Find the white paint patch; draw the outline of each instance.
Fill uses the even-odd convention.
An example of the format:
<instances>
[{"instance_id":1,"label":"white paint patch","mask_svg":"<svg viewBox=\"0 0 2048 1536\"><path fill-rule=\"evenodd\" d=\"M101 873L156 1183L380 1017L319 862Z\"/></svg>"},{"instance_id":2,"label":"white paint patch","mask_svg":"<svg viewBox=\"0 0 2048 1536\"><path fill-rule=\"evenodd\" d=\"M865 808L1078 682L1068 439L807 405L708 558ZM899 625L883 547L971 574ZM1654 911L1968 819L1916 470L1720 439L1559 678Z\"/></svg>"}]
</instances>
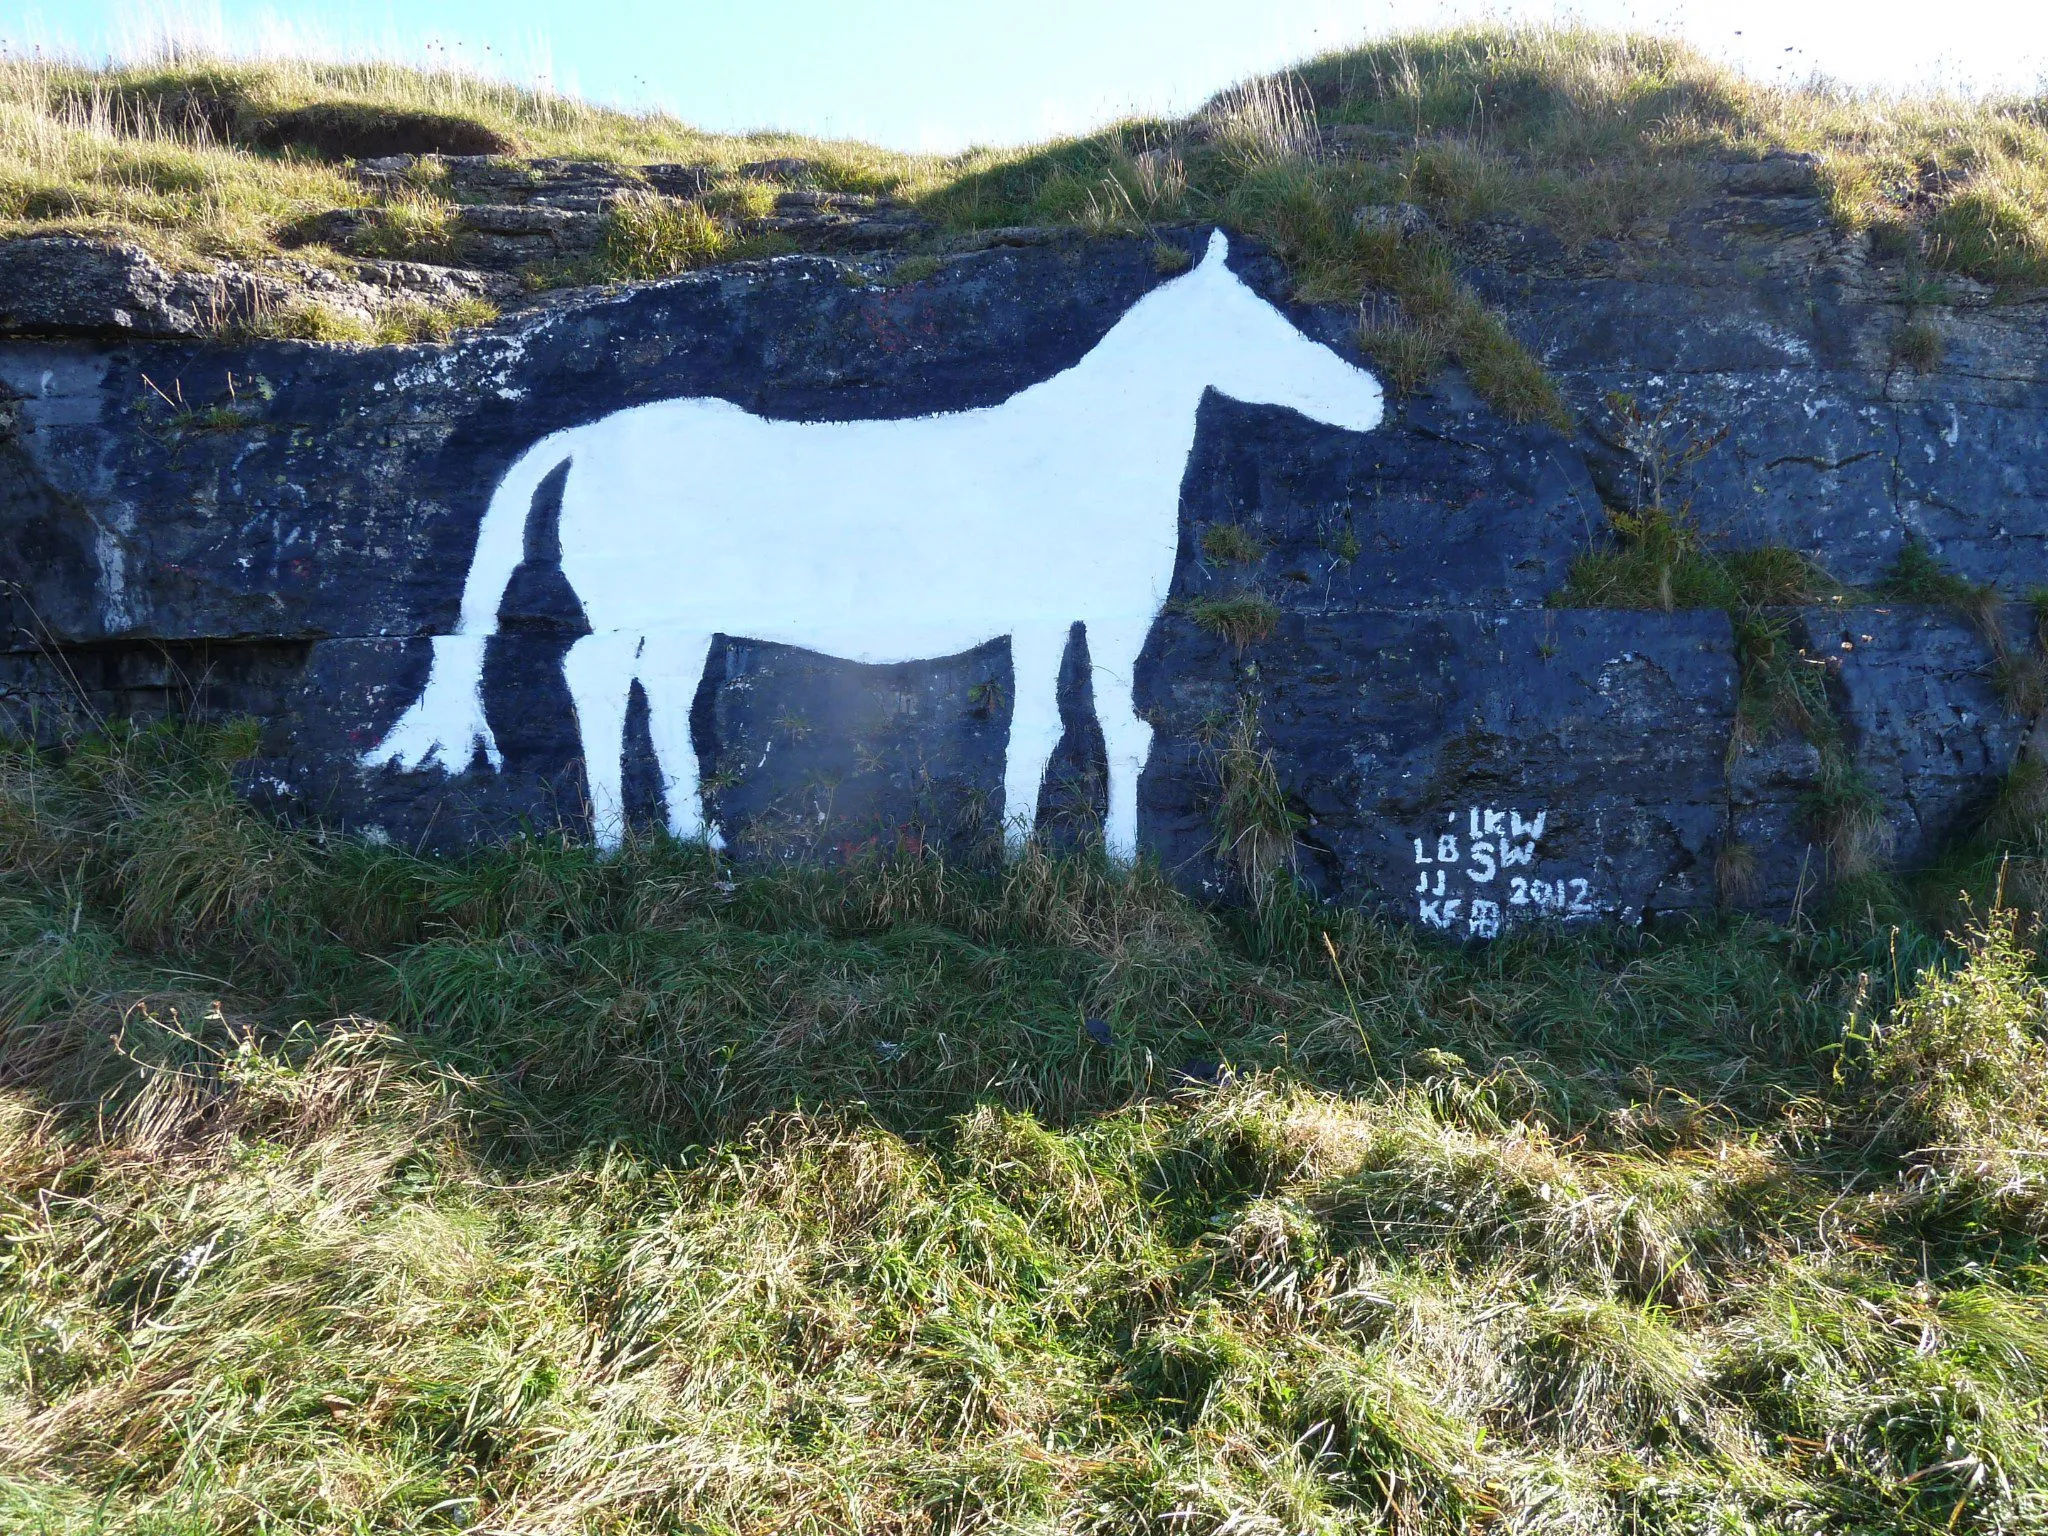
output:
<instances>
[{"instance_id":1,"label":"white paint patch","mask_svg":"<svg viewBox=\"0 0 2048 1536\"><path fill-rule=\"evenodd\" d=\"M127 625L130 619L127 603L125 557L125 549L116 532L103 524L96 524L94 531L94 551L99 573L103 623L109 631L118 631Z\"/></svg>"},{"instance_id":2,"label":"white paint patch","mask_svg":"<svg viewBox=\"0 0 2048 1536\"><path fill-rule=\"evenodd\" d=\"M425 691L364 761L462 769L479 745L494 768L501 760L480 701L483 653L505 585L521 559L530 504L541 481L567 461L560 522L561 566L593 628L566 656L599 842L613 847L622 835L621 758L627 698L636 679L645 691L672 831L685 838L705 832L688 714L717 632L873 663L942 658L1008 636L1016 688L1005 770L1005 815L1013 840L1029 836L1044 770L1060 736L1056 680L1071 623L1085 623L1109 765L1108 849L1128 858L1137 846L1136 788L1153 736L1131 702L1134 663L1169 589L1176 549L1179 489L1204 391L1287 408L1350 431L1372 430L1384 415L1378 380L1302 334L1230 271L1220 230L1197 268L1147 293L1077 364L993 407L896 421L774 422L710 397L658 401L548 436L526 452L500 479L480 528L456 633L438 638Z\"/></svg>"}]
</instances>

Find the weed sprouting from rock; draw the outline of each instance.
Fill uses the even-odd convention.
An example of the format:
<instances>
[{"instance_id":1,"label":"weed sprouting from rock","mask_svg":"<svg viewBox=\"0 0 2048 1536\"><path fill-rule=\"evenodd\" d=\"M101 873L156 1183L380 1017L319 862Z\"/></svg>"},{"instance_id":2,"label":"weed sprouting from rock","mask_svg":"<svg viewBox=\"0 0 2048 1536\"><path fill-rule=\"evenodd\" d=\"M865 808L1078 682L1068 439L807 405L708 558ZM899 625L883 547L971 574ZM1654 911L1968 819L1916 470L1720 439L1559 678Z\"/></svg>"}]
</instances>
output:
<instances>
[{"instance_id":1,"label":"weed sprouting from rock","mask_svg":"<svg viewBox=\"0 0 2048 1536\"><path fill-rule=\"evenodd\" d=\"M1204 529L1200 540L1202 552L1206 559L1224 565L1254 565L1264 556L1264 547L1256 537L1240 523L1214 523Z\"/></svg>"},{"instance_id":2,"label":"weed sprouting from rock","mask_svg":"<svg viewBox=\"0 0 2048 1536\"><path fill-rule=\"evenodd\" d=\"M1199 626L1222 637L1240 651L1270 637L1280 621L1280 608L1264 592L1254 588L1244 588L1218 595L1206 595L1186 600L1183 606L1189 617Z\"/></svg>"},{"instance_id":3,"label":"weed sprouting from rock","mask_svg":"<svg viewBox=\"0 0 2048 1536\"><path fill-rule=\"evenodd\" d=\"M1930 373L1939 367L1945 351L1945 343L1941 331L1930 321L1923 317L1916 317L1902 325L1894 337L1892 354L1900 364L1917 372Z\"/></svg>"},{"instance_id":4,"label":"weed sprouting from rock","mask_svg":"<svg viewBox=\"0 0 2048 1536\"><path fill-rule=\"evenodd\" d=\"M1257 711L1243 704L1212 751L1218 792L1213 816L1219 857L1236 871L1246 890L1262 901L1276 879L1295 866L1295 835L1302 822L1286 801L1272 753L1260 740Z\"/></svg>"}]
</instances>

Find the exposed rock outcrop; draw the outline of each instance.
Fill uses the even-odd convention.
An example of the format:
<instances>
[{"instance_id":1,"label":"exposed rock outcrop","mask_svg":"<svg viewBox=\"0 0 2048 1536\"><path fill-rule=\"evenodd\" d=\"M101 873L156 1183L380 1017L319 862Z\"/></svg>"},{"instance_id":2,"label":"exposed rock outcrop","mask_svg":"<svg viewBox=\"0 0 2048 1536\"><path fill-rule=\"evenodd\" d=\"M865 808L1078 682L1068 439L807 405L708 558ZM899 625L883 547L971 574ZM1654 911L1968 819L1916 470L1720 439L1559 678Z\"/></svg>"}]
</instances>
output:
<instances>
[{"instance_id":1,"label":"exposed rock outcrop","mask_svg":"<svg viewBox=\"0 0 2048 1536\"><path fill-rule=\"evenodd\" d=\"M154 340L212 337L263 328L309 304L370 327L394 311L423 304L445 306L464 299L491 301L512 297L517 283L477 272L408 261L360 260L345 272L311 261L276 258L259 267L223 261L205 270L171 269L133 241L108 242L75 236L40 236L0 242L0 335L119 337Z\"/></svg>"},{"instance_id":2,"label":"exposed rock outcrop","mask_svg":"<svg viewBox=\"0 0 2048 1536\"><path fill-rule=\"evenodd\" d=\"M727 181L773 183L766 210L724 211L724 222L742 237L770 237L788 249L874 253L933 238L934 231L912 208L893 198L819 188L814 164L793 158L754 162L725 177L708 166L666 163L637 166L553 158L520 159L482 150L470 153L378 153L354 163L366 200L301 218L280 238L306 254L169 266L132 239L77 235L28 236L0 242L0 336L232 337L246 332L293 334L287 317L317 310L372 331L397 312L479 299L507 311L555 302L563 284L590 283L605 275L600 256L621 202L700 203ZM444 229L428 240L394 229L388 199L429 187L451 200ZM425 244L430 259L389 259L389 251Z\"/></svg>"},{"instance_id":3,"label":"exposed rock outcrop","mask_svg":"<svg viewBox=\"0 0 2048 1536\"><path fill-rule=\"evenodd\" d=\"M1475 278L1564 383L1586 427L1577 439L1504 421L1449 374L1362 435L1211 394L1181 484L1179 560L1135 683L1157 737L1139 797L1142 840L1186 884L1223 895L1238 887L1216 820L1229 733L1253 720L1297 826L1296 867L1318 891L1469 938L1530 918L1646 917L1733 901L1783 912L1824 885L1837 852L1814 828L1822 755L1791 731L1738 732L1739 648L1725 615L1548 608L1577 554L1607 538L1607 510L1656 488L1724 543L1790 543L1845 580L1869 581L1918 538L1954 570L2016 593L2048 577L2048 345L2038 304L1960 303L1921 315L1948 339L1947 363L1918 373L1893 358L1903 305L1863 243L1834 233L1811 196L1812 165L1792 157L1728 169L1702 208L1632 243L1570 251L1539 228L1486 230ZM709 395L777 420L913 417L998 402L1076 362L1165 274L1150 242L1001 229L954 241L919 280L878 286L879 264L795 255L612 292L569 293L446 345L362 349L201 339L280 298L273 280L357 309L464 294L518 304L507 277L388 261L294 273L172 273L142 253L46 239L1 247L0 461L8 651L0 657L0 703L13 730L47 737L93 719L198 706L266 722L249 793L291 815L432 846L587 818L585 778L562 658L588 622L551 549L544 487L484 662L483 704L505 762L411 772L359 764L426 681L429 636L451 632L485 501L509 462L544 434L650 400ZM732 636L716 645L691 718L711 811L738 848L768 858L932 845L979 857L996 845L1013 674L1000 639L953 657L875 669ZM1916 862L1971 825L2028 728L2004 700L1983 628L1948 609L1853 605L1777 616L1804 665L1825 668L1844 747L1882 811L1892 857ZM479 270L592 247L621 198L703 196L700 167L606 167L454 157L423 168L457 186L463 247ZM1086 633L1074 634L1061 677L1062 741L1037 810L1049 833L1104 814L1103 744L1091 711ZM915 220L881 201L798 187L762 221L828 250L895 249ZM627 711L626 809L646 821L663 808L644 693ZM1354 315L1293 308L1296 325L1356 361ZM1241 251L1236 267L1275 301L1287 292L1276 262ZM395 184L423 167L402 157L360 167ZM786 188L807 173L782 164L752 168Z\"/></svg>"},{"instance_id":4,"label":"exposed rock outcrop","mask_svg":"<svg viewBox=\"0 0 2048 1536\"><path fill-rule=\"evenodd\" d=\"M1586 425L1588 455L1605 493L1622 504L1641 494L1655 448L1617 421L1609 396L1624 394L1663 432L1670 505L1686 505L1705 531L1734 545L1783 544L1804 552L1842 581L1864 583L1882 576L1908 540L1920 541L1955 573L2020 591L2048 576L2048 295L1995 297L1967 279L1946 278L1942 303L1906 302L1903 263L1874 256L1870 236L1838 232L1812 188L1812 168L1793 156L1726 168L1717 196L1625 244L1603 240L1573 251L1543 229L1508 222L1489 229L1474 277L1561 383ZM1939 358L1902 356L1901 335L1909 323L1925 329ZM1681 463L1686 446L1713 445Z\"/></svg>"}]
</instances>

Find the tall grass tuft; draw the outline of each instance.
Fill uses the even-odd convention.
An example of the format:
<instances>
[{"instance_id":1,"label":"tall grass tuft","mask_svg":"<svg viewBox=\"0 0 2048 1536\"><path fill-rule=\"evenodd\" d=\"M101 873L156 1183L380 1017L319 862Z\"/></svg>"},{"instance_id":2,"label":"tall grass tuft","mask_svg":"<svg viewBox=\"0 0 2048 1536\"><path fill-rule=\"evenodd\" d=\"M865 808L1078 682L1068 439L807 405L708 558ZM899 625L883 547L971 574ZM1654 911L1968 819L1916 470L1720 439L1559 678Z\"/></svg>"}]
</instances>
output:
<instances>
[{"instance_id":1,"label":"tall grass tuft","mask_svg":"<svg viewBox=\"0 0 2048 1536\"><path fill-rule=\"evenodd\" d=\"M2040 1094L2048 1075L2048 991L2037 974L2035 957L2017 941L2015 912L1995 908L1968 936L1967 949L1957 962L1926 970L1913 991L1875 1032L1870 1047L1872 1075L1897 1134L1924 1159L1925 1176L1950 1199L1959 1188L2007 1207L2032 1230L2048 1236L2048 1114Z\"/></svg>"},{"instance_id":2,"label":"tall grass tuft","mask_svg":"<svg viewBox=\"0 0 2048 1536\"><path fill-rule=\"evenodd\" d=\"M1226 90L1205 108L1200 120L1212 139L1243 172L1255 172L1303 166L1313 161L1320 151L1320 135L1313 101L1298 79L1287 75L1257 77Z\"/></svg>"}]
</instances>

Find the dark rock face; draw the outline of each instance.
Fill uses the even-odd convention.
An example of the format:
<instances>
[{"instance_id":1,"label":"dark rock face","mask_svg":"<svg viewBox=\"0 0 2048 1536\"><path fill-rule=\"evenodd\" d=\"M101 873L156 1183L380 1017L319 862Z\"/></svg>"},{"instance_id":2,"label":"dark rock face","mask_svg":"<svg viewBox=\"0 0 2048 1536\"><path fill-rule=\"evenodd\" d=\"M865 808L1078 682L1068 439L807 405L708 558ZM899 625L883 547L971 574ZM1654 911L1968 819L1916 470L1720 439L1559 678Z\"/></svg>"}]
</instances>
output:
<instances>
[{"instance_id":1,"label":"dark rock face","mask_svg":"<svg viewBox=\"0 0 2048 1536\"><path fill-rule=\"evenodd\" d=\"M1379 906L1438 930L1483 937L1531 917L1641 916L1711 904L1713 860L1728 811L1722 765L1736 701L1732 635L1724 614L1523 609L1429 612L1358 609L1289 616L1252 664L1178 618L1167 622L1155 684L1168 740L1146 776L1152 828L1163 859L1208 889L1226 890L1230 873L1216 866L1206 757L1247 665L1269 683L1261 718L1291 800L1303 814L1300 872L1328 898Z\"/></svg>"},{"instance_id":2,"label":"dark rock face","mask_svg":"<svg viewBox=\"0 0 2048 1536\"><path fill-rule=\"evenodd\" d=\"M1491 232L1474 279L1560 379L1590 429L1589 458L1605 492L1623 505L1641 493L1649 452L1620 429L1606 397L1620 391L1661 424L1667 450L1713 444L1671 472L1667 504L1689 503L1703 530L1737 547L1779 543L1804 551L1843 582L1866 583L1882 575L1908 539L1923 541L1952 571L2018 591L2048 575L2048 301L2001 302L1967 279L1947 279L1943 304L1909 306L1902 294L1903 263L1875 258L1868 237L1836 232L1798 156L1727 168L1720 195L1623 247L1610 240L1571 252L1544 230L1504 223ZM1934 328L1941 362L1923 374L1902 360L1901 334L1909 322Z\"/></svg>"},{"instance_id":3,"label":"dark rock face","mask_svg":"<svg viewBox=\"0 0 2048 1536\"><path fill-rule=\"evenodd\" d=\"M1982 632L1952 610L1905 607L1809 611L1803 618L1811 653L1828 665L1855 762L1886 809L1893 853L1906 864L1925 862L1968 825L1971 812L1981 812L1997 779L2011 766L2027 728L2001 698L1995 684L1996 655ZM2011 633L2024 635L2032 617L2015 610L2004 622Z\"/></svg>"},{"instance_id":4,"label":"dark rock face","mask_svg":"<svg viewBox=\"0 0 2048 1536\"><path fill-rule=\"evenodd\" d=\"M1572 252L1544 230L1504 223L1491 230L1473 278L1560 380L1586 428L1579 442L1606 501L1638 506L1656 489L1722 548L1789 545L1846 583L1870 583L1885 575L1908 540L1922 544L1951 572L2015 595L2048 581L2048 307L2040 297L2006 302L1966 279L1948 279L1936 301L1906 302L1903 262L1882 259L1866 236L1840 234L1829 221L1805 156L1724 167L1703 204L1623 245L1602 241ZM1895 606L1781 615L1791 643L1828 674L1830 695L1862 783L1883 806L1891 861L1911 867L1972 828L2027 731L1993 686L1994 652L1968 620L1946 611ZM1812 837L1822 764L1814 747L1789 734L1738 747L1729 759L1726 893L1779 914L1805 903L1829 880L1831 851ZM1909 367L1901 337L1909 325L1934 331L1938 358Z\"/></svg>"},{"instance_id":5,"label":"dark rock face","mask_svg":"<svg viewBox=\"0 0 2048 1536\"><path fill-rule=\"evenodd\" d=\"M1534 920L1642 919L1736 900L1784 911L1828 873L1807 829L1819 758L1790 735L1732 750L1740 669L1724 615L1546 608L1577 554L1606 535L1603 502L1639 492L1642 459L1597 402L1612 387L1729 430L1681 471L1698 516L1727 537L1790 538L1844 576L1881 570L1911 531L1960 569L2022 588L2048 534L2039 335L1994 312L1950 317L1956 351L1982 361L1964 381L1873 374L1874 310L1787 186L1811 168L1765 164L1674 240L1672 271L1598 270L1527 231L1500 231L1488 282L1588 405L1593 434L1577 442L1498 418L1451 377L1361 434L1208 393L1184 469L1172 591L1136 668L1136 701L1157 732L1139 793L1141 843L1192 889L1229 897L1240 875L1216 850L1221 757L1232 729L1253 718L1298 830L1298 873L1321 894L1468 939ZM127 258L47 280L28 241L0 248L0 302L45 337L0 343L0 709L7 730L45 739L110 716L254 713L265 727L245 788L281 814L431 848L590 820L564 655L590 624L559 563L560 475L541 483L483 663L482 701L504 760L414 771L360 765L425 685L432 637L453 632L484 506L508 465L544 435L652 401L710 395L772 420L883 420L993 405L1079 361L1162 276L1151 243L997 230L920 282L890 288L824 257L787 257L559 303L445 346L362 348L191 340L201 294ZM716 641L689 719L710 814L742 855L799 859L930 848L982 859L1001 846L1004 758L1016 681L1001 637L954 656L878 668L728 635ZM1947 611L1890 607L1789 613L1793 642L1825 666L1855 759L1888 808L1900 858L1921 859L1969 821L2025 734L1995 691L1989 642ZM1042 835L1071 840L1101 824L1108 790L1084 627L1075 627L1060 674L1061 741L1035 807ZM478 159L472 223L568 230L601 215L610 185L511 181L503 163ZM628 700L623 773L629 819L657 824L665 810L644 692ZM1356 361L1348 312L1289 309L1296 326ZM1736 235L1798 252L1761 279L1739 266ZM1240 250L1232 265L1277 301L1284 275L1271 259ZM1233 640L1213 615L1232 602L1264 616Z\"/></svg>"},{"instance_id":6,"label":"dark rock face","mask_svg":"<svg viewBox=\"0 0 2048 1536\"><path fill-rule=\"evenodd\" d=\"M1933 859L1952 841L1973 832L2031 728L2001 695L1997 682L1998 655L1980 624L1948 608L1900 604L1801 609L1779 615L1804 664L1821 670L1854 770L1883 813L1869 849L1881 862L1912 868ZM1728 775L1732 807L1728 841L1740 847L1752 868L1742 893L1754 904L1780 913L1820 891L1828 878L1830 854L1812 835L1813 803L1822 786L1820 756L1811 745L1788 736L1734 754ZM2032 616L2015 608L1993 618L2024 645Z\"/></svg>"}]
</instances>

